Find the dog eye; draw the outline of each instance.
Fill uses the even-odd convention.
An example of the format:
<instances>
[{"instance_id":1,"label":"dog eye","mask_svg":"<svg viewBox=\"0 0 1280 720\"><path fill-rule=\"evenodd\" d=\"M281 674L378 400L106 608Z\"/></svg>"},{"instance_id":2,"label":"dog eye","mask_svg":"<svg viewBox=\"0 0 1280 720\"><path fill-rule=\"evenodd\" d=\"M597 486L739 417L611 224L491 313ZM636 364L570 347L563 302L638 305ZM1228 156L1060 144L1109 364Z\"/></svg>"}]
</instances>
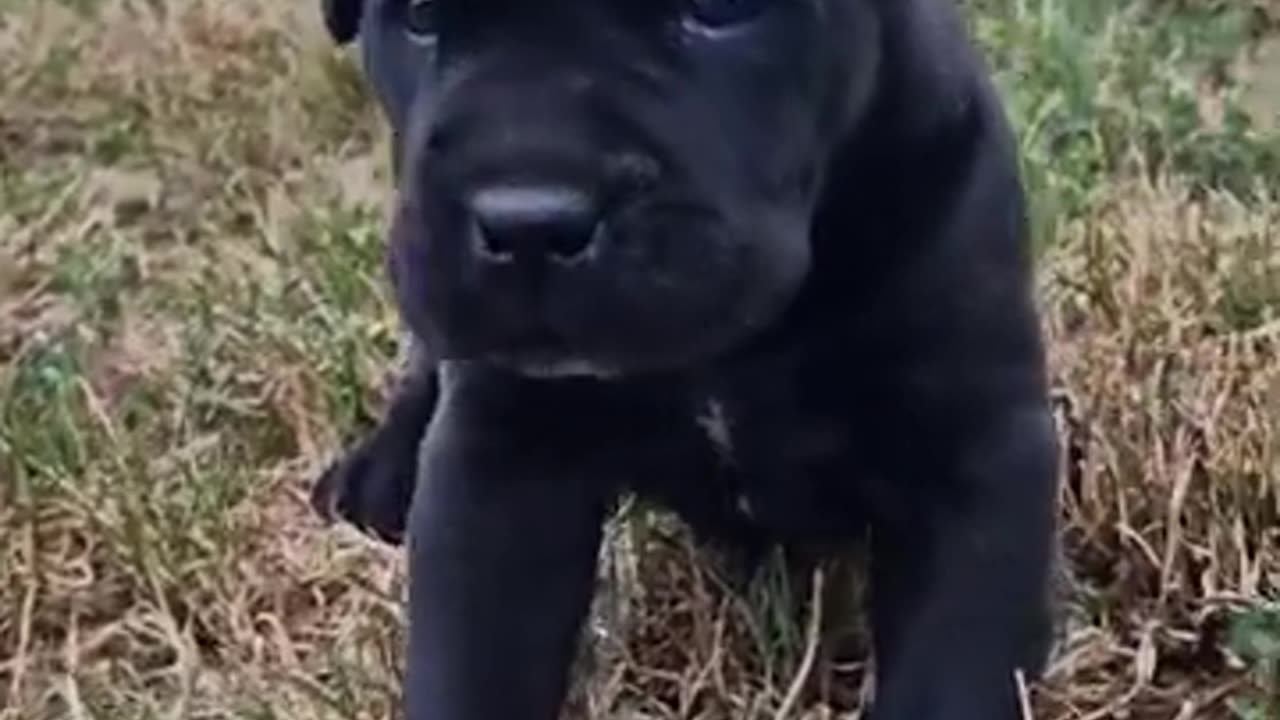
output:
<instances>
[{"instance_id":1,"label":"dog eye","mask_svg":"<svg viewBox=\"0 0 1280 720\"><path fill-rule=\"evenodd\" d=\"M690 19L707 28L716 29L747 21L759 14L771 0L688 0L688 15Z\"/></svg>"},{"instance_id":2,"label":"dog eye","mask_svg":"<svg viewBox=\"0 0 1280 720\"><path fill-rule=\"evenodd\" d=\"M420 42L431 41L437 34L435 4L433 0L407 0L404 7L403 23L407 34L413 39Z\"/></svg>"}]
</instances>

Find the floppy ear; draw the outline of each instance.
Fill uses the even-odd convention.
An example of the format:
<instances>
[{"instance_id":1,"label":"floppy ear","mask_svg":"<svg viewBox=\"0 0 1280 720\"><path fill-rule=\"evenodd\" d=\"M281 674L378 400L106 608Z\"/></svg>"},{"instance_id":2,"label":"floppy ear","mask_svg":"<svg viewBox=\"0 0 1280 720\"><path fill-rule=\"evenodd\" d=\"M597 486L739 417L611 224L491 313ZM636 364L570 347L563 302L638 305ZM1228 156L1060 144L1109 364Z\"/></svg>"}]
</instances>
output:
<instances>
[{"instance_id":1,"label":"floppy ear","mask_svg":"<svg viewBox=\"0 0 1280 720\"><path fill-rule=\"evenodd\" d=\"M363 5L362 0L322 0L322 6L325 25L336 43L345 44L353 40L357 34L362 13Z\"/></svg>"}]
</instances>

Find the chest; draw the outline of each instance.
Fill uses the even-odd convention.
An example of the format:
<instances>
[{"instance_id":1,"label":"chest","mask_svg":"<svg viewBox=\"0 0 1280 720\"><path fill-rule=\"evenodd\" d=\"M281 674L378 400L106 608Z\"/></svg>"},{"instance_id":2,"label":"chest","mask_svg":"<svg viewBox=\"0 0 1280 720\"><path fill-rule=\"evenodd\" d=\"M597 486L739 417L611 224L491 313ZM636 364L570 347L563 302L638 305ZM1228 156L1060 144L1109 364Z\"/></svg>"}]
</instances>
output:
<instances>
[{"instance_id":1,"label":"chest","mask_svg":"<svg viewBox=\"0 0 1280 720\"><path fill-rule=\"evenodd\" d=\"M815 539L846 535L863 525L871 473L867 465L856 416L840 393L814 385L802 366L771 365L766 372L743 373L706 396L697 419L721 469L717 478L740 520L783 539Z\"/></svg>"}]
</instances>

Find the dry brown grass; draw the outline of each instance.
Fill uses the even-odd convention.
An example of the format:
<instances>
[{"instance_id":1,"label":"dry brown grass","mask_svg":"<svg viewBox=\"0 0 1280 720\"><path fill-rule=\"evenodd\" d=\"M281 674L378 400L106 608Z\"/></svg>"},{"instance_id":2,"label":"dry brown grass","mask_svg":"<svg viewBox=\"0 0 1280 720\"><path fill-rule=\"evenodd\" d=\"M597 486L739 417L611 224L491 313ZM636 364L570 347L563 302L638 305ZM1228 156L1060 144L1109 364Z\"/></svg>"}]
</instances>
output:
<instances>
[{"instance_id":1,"label":"dry brown grass","mask_svg":"<svg viewBox=\"0 0 1280 720\"><path fill-rule=\"evenodd\" d=\"M1280 464L1280 329L1273 310L1280 301L1280 215L1273 195L1248 208L1225 194L1196 200L1183 183L1121 185L1103 210L1068 231L1065 244L1047 260L1045 295L1070 459L1064 503L1065 535L1079 612L1050 685L1065 707L1100 707L1107 718L1123 707L1155 717L1211 717L1236 678L1230 659L1222 653L1227 610L1255 602L1276 587Z\"/></svg>"},{"instance_id":2,"label":"dry brown grass","mask_svg":"<svg viewBox=\"0 0 1280 720\"><path fill-rule=\"evenodd\" d=\"M163 14L132 0L106 0L87 21L56 3L0 2L0 718L380 718L392 715L398 693L403 577L399 557L344 530L323 530L302 502L309 476L377 408L396 328L377 264L386 173L383 132L348 63L323 42L309 3L174 1ZM1069 458L1063 495L1067 622L1050 678L1032 692L1035 718L1227 718L1227 699L1261 693L1223 635L1234 610L1260 607L1280 586L1280 197L1260 180L1255 198L1208 191L1191 178L1161 173L1105 185L1096 211L1063 226L1042 261L1043 301ZM595 647L577 706L597 718L857 718L868 667L862 662L834 666L812 653L807 581L772 567L745 599L732 595L670 519L640 514L615 524L604 558ZM826 584L854 592L858 578L827 573Z\"/></svg>"}]
</instances>

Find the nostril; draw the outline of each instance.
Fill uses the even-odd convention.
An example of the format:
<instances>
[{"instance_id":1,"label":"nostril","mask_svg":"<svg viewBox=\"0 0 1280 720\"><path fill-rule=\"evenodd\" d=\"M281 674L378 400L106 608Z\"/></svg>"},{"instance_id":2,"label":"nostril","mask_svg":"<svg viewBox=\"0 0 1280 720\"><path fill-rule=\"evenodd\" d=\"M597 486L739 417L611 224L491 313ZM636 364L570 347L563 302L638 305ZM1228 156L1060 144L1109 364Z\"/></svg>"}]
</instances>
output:
<instances>
[{"instance_id":1,"label":"nostril","mask_svg":"<svg viewBox=\"0 0 1280 720\"><path fill-rule=\"evenodd\" d=\"M547 251L550 256L559 260L572 261L585 257L594 239L597 226L594 222L572 228L565 228L565 231L552 234L547 237Z\"/></svg>"},{"instance_id":2,"label":"nostril","mask_svg":"<svg viewBox=\"0 0 1280 720\"><path fill-rule=\"evenodd\" d=\"M514 234L500 223L495 223L490 219L486 219L476 215L475 222L478 252L483 259L494 261L509 261L514 259L516 244Z\"/></svg>"},{"instance_id":3,"label":"nostril","mask_svg":"<svg viewBox=\"0 0 1280 720\"><path fill-rule=\"evenodd\" d=\"M480 231L481 252L487 259L505 261L517 258L529 259L547 257L564 262L576 261L586 257L596 237L599 211L591 195L575 188L560 186L503 186L478 190L471 197L469 205Z\"/></svg>"},{"instance_id":4,"label":"nostril","mask_svg":"<svg viewBox=\"0 0 1280 720\"><path fill-rule=\"evenodd\" d=\"M427 137L426 146L427 150L433 153L438 153L447 149L449 145L453 144L454 137L457 133L449 126L443 125L439 125L431 129Z\"/></svg>"}]
</instances>

